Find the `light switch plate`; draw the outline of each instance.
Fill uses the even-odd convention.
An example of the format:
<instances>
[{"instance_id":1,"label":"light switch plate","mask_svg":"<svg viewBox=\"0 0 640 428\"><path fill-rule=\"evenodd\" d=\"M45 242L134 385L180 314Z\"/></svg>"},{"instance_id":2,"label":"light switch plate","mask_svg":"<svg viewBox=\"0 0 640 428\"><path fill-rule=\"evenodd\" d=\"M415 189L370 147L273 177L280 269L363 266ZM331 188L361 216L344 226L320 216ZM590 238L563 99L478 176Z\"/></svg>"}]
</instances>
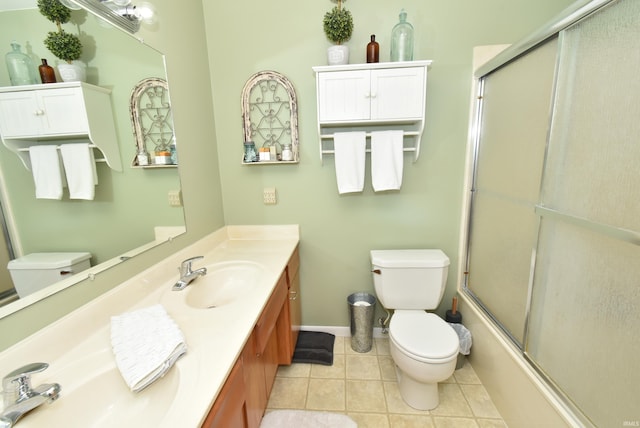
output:
<instances>
[{"instance_id":1,"label":"light switch plate","mask_svg":"<svg viewBox=\"0 0 640 428\"><path fill-rule=\"evenodd\" d=\"M182 202L181 191L179 190L170 190L168 193L168 197L169 205L172 207L181 207L183 206Z\"/></svg>"},{"instance_id":2,"label":"light switch plate","mask_svg":"<svg viewBox=\"0 0 640 428\"><path fill-rule=\"evenodd\" d=\"M263 193L263 201L265 205L276 204L277 202L276 194L276 190L275 187L265 187Z\"/></svg>"}]
</instances>

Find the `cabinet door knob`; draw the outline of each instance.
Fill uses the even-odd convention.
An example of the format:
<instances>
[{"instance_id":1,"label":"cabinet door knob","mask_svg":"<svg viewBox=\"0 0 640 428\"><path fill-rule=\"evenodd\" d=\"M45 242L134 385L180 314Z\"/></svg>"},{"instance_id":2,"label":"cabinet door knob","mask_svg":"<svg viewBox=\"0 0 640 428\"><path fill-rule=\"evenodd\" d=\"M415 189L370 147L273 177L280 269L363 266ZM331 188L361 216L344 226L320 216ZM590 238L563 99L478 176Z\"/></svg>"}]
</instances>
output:
<instances>
[{"instance_id":1,"label":"cabinet door knob","mask_svg":"<svg viewBox=\"0 0 640 428\"><path fill-rule=\"evenodd\" d=\"M44 115L44 111L40 109L38 109L35 111L35 115L37 116L41 116Z\"/></svg>"}]
</instances>

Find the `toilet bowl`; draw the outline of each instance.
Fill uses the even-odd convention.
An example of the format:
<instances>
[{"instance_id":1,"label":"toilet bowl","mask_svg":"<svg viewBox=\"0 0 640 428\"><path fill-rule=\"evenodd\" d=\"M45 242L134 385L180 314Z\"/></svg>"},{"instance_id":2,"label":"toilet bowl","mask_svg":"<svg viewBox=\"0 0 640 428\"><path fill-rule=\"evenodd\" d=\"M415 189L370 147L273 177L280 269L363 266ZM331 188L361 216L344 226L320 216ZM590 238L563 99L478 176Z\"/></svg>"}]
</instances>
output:
<instances>
[{"instance_id":1,"label":"toilet bowl","mask_svg":"<svg viewBox=\"0 0 640 428\"><path fill-rule=\"evenodd\" d=\"M374 287L379 301L385 308L394 310L389 325L390 351L395 364L399 389L403 400L412 407L421 410L431 410L439 405L438 384L451 376L454 372L459 351L459 338L454 329L437 315L425 311L435 309L439 304L444 293L449 263L449 259L441 250L433 249L424 250L372 250L371 256Z\"/></svg>"},{"instance_id":2,"label":"toilet bowl","mask_svg":"<svg viewBox=\"0 0 640 428\"><path fill-rule=\"evenodd\" d=\"M439 405L438 383L448 379L454 372L459 351L459 340L457 334L448 324L435 314L417 310L396 310L391 319L389 329L390 350L392 358L396 366L399 389L403 400L412 407L421 410L430 410L435 408Z\"/></svg>"}]
</instances>

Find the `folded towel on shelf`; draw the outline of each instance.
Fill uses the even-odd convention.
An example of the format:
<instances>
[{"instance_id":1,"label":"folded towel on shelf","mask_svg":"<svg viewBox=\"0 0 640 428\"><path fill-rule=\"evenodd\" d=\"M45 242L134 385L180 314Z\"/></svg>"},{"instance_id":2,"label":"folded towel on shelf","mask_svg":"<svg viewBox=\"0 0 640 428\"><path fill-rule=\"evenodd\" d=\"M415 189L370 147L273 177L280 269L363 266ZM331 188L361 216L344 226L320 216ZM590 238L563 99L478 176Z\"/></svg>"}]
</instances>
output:
<instances>
[{"instance_id":1,"label":"folded towel on shelf","mask_svg":"<svg viewBox=\"0 0 640 428\"><path fill-rule=\"evenodd\" d=\"M334 134L334 151L336 176L339 193L362 192L364 185L365 160L366 142L366 132L338 132Z\"/></svg>"},{"instance_id":2,"label":"folded towel on shelf","mask_svg":"<svg viewBox=\"0 0 640 428\"><path fill-rule=\"evenodd\" d=\"M164 375L187 350L185 339L177 324L173 321L162 306L158 304L153 306L111 317L111 343L117 366L126 383L133 392L139 392Z\"/></svg>"},{"instance_id":3,"label":"folded towel on shelf","mask_svg":"<svg viewBox=\"0 0 640 428\"><path fill-rule=\"evenodd\" d=\"M399 190L402 184L403 166L403 140L404 134L402 130L391 130L389 131L380 131L372 132L371 137L371 166L372 184L374 191Z\"/></svg>"},{"instance_id":4,"label":"folded towel on shelf","mask_svg":"<svg viewBox=\"0 0 640 428\"><path fill-rule=\"evenodd\" d=\"M63 182L62 178L60 160L56 145L41 145L43 146L34 145L29 148L30 163L35 185L36 198L41 199L52 199L61 200L63 191Z\"/></svg>"},{"instance_id":5,"label":"folded towel on shelf","mask_svg":"<svg viewBox=\"0 0 640 428\"><path fill-rule=\"evenodd\" d=\"M93 150L88 143L79 143L75 144L64 144L60 146L60 149L71 199L78 199L93 200L95 195L95 186L98 182Z\"/></svg>"}]
</instances>

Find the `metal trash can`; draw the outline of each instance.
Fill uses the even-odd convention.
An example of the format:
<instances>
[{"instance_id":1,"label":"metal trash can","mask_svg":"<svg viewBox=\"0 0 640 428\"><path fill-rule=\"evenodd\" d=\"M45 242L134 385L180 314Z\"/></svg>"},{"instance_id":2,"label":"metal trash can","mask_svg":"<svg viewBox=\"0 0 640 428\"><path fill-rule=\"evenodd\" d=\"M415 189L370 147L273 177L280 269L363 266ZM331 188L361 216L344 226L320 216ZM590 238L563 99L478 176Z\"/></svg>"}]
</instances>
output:
<instances>
[{"instance_id":1,"label":"metal trash can","mask_svg":"<svg viewBox=\"0 0 640 428\"><path fill-rule=\"evenodd\" d=\"M373 339L373 327L375 312L376 298L370 294L362 292L350 294L347 299L350 315L351 346L354 351L362 353L370 351L372 347Z\"/></svg>"}]
</instances>

